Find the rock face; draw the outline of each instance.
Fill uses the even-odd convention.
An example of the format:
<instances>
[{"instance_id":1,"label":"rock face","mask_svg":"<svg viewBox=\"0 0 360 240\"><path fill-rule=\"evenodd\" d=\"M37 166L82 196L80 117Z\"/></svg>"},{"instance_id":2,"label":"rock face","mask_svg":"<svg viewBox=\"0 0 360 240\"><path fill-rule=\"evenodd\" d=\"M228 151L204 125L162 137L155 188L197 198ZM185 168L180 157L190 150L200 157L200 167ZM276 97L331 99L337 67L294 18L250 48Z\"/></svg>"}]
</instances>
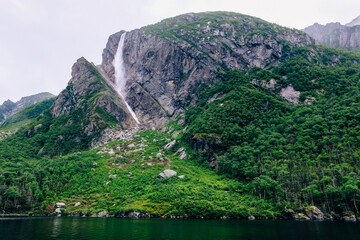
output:
<instances>
[{"instance_id":1,"label":"rock face","mask_svg":"<svg viewBox=\"0 0 360 240\"><path fill-rule=\"evenodd\" d=\"M51 109L51 113L54 118L80 110L83 121L78 136L90 136L91 142L89 147L96 147L115 139L126 139L136 131L151 128L161 128L170 120L174 120L183 113L188 106L196 104L201 98L196 91L201 87L221 80L216 77L216 73L232 69L247 69L253 67L267 68L277 64L285 57L292 48L313 44L314 40L302 32L271 24L260 19L235 13L223 12L206 12L208 13L187 14L164 20L159 23L129 32L121 31L110 36L102 55L103 59L101 66L96 66L81 57L72 67L72 76L66 89L62 91L55 101ZM114 65L114 59L118 49L121 36L125 36L122 43L121 55L123 59L120 64L124 68L126 85L121 97L115 89L116 82ZM138 124L132 115L130 109L134 111L141 124ZM216 156L212 156L211 165L216 168ZM273 88L275 84L274 80L264 87ZM187 158L186 153L182 152L179 157L183 159Z\"/></svg>"},{"instance_id":2,"label":"rock face","mask_svg":"<svg viewBox=\"0 0 360 240\"><path fill-rule=\"evenodd\" d=\"M113 88L112 86L95 66L82 57L72 66L72 77L70 80L66 89L62 91L55 101L51 109L51 115L55 118L61 115L68 114L75 110L80 110L84 112L86 121L88 120L87 124L82 131L87 135L91 135L104 127L100 126L100 125L108 121L106 116L116 118L117 123L124 129L130 129L135 127L136 123L127 109L123 100ZM106 137L100 137L90 145L94 147L98 146L110 140Z\"/></svg>"},{"instance_id":3,"label":"rock face","mask_svg":"<svg viewBox=\"0 0 360 240\"><path fill-rule=\"evenodd\" d=\"M215 76L215 72L219 70L236 69L245 69L256 66L263 68L279 63L280 59L283 55L284 46L303 46L313 43L312 39L299 31L288 29L273 25L259 19L235 13L218 12L214 13L191 13L164 20L157 24L128 32L125 39L123 53L127 78L127 87L126 100L135 112L141 123L148 127L159 127L164 125L170 118L183 112L186 106L196 103L198 99L196 91L203 84L208 84ZM113 62L120 38L124 32L119 32L110 36L103 54L102 70L114 83L114 71ZM259 34L255 31L260 28L267 34Z\"/></svg>"},{"instance_id":4,"label":"rock face","mask_svg":"<svg viewBox=\"0 0 360 240\"><path fill-rule=\"evenodd\" d=\"M16 113L20 111L26 107L46 100L55 97L55 96L50 93L44 92L45 93L41 93L21 98L18 102L15 103L10 100L5 101L1 106L0 104L0 125L7 119Z\"/></svg>"},{"instance_id":5,"label":"rock face","mask_svg":"<svg viewBox=\"0 0 360 240\"><path fill-rule=\"evenodd\" d=\"M93 103L100 107L112 115L116 117L119 122L127 124L129 126L135 126L133 119L129 117L129 113L124 106L125 104L117 94L101 75L97 68L82 57L72 66L72 77L69 82L67 88L63 91L61 93L56 100L52 108L51 112L54 117L70 113L73 109L85 107L83 106L87 98L94 95ZM100 94L97 98L95 94ZM114 96L110 96L111 93Z\"/></svg>"},{"instance_id":6,"label":"rock face","mask_svg":"<svg viewBox=\"0 0 360 240\"><path fill-rule=\"evenodd\" d=\"M322 44L337 48L356 49L360 49L360 16L351 22L345 25L338 23L330 23L323 25L317 23L304 29L303 30L317 41Z\"/></svg>"}]
</instances>

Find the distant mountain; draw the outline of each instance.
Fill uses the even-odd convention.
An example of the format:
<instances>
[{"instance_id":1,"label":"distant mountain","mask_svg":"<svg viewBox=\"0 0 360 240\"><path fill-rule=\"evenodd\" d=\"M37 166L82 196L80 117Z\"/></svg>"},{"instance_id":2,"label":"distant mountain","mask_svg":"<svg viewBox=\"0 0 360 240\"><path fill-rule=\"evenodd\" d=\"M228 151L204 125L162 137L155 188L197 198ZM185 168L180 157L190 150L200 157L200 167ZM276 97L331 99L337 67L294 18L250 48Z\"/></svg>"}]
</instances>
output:
<instances>
[{"instance_id":1,"label":"distant mountain","mask_svg":"<svg viewBox=\"0 0 360 240\"><path fill-rule=\"evenodd\" d=\"M360 25L360 16L359 16L353 20L349 23L348 23L344 25L350 27Z\"/></svg>"},{"instance_id":2,"label":"distant mountain","mask_svg":"<svg viewBox=\"0 0 360 240\"><path fill-rule=\"evenodd\" d=\"M334 23L330 23L323 25L316 23L302 30L308 34L321 44L327 45L331 47L347 49L349 50L356 49L360 49L360 16L349 23L344 25L343 25L338 22Z\"/></svg>"},{"instance_id":3,"label":"distant mountain","mask_svg":"<svg viewBox=\"0 0 360 240\"><path fill-rule=\"evenodd\" d=\"M47 92L37 94L21 98L20 100L15 103L10 100L5 101L1 106L0 104L0 124L2 124L7 119L18 112L26 107L36 103L38 103L51 98L56 97L52 94Z\"/></svg>"}]
</instances>

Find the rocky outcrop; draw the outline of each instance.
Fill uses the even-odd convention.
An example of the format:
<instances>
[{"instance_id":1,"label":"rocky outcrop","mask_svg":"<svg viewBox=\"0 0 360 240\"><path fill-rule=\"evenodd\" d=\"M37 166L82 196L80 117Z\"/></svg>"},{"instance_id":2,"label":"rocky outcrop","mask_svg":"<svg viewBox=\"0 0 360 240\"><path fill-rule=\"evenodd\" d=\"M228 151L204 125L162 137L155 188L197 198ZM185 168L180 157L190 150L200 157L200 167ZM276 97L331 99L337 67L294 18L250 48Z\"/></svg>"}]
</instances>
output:
<instances>
[{"instance_id":1,"label":"rocky outcrop","mask_svg":"<svg viewBox=\"0 0 360 240\"><path fill-rule=\"evenodd\" d=\"M291 84L286 87L281 89L280 95L286 100L291 103L296 105L297 104L299 103L299 98L301 93L300 92L295 90L293 86Z\"/></svg>"},{"instance_id":2,"label":"rocky outcrop","mask_svg":"<svg viewBox=\"0 0 360 240\"><path fill-rule=\"evenodd\" d=\"M130 211L128 212L121 212L116 214L115 217L122 218L136 218L134 219L143 218L149 218L153 216L147 213L137 212Z\"/></svg>"},{"instance_id":3,"label":"rocky outcrop","mask_svg":"<svg viewBox=\"0 0 360 240\"><path fill-rule=\"evenodd\" d=\"M193 136L191 143L192 148L197 152L202 152L207 155L205 156L207 159L212 170L216 170L218 166L217 160L218 156L216 153L217 152L223 149L221 136L216 135L212 134L197 134ZM211 149L213 151L208 151Z\"/></svg>"},{"instance_id":4,"label":"rocky outcrop","mask_svg":"<svg viewBox=\"0 0 360 240\"><path fill-rule=\"evenodd\" d=\"M25 108L29 106L49 99L55 97L55 96L50 93L44 92L45 93L41 93L21 98L20 100L15 103L10 100L5 101L1 106L0 104L0 125L5 122L8 118Z\"/></svg>"},{"instance_id":5,"label":"rocky outcrop","mask_svg":"<svg viewBox=\"0 0 360 240\"><path fill-rule=\"evenodd\" d=\"M315 206L311 206L305 209L306 216L307 215L311 220L315 220L322 221L324 220L324 215L320 209L319 209Z\"/></svg>"},{"instance_id":6,"label":"rocky outcrop","mask_svg":"<svg viewBox=\"0 0 360 240\"><path fill-rule=\"evenodd\" d=\"M126 71L128 77L126 99L142 123L148 127L159 127L164 125L170 118L183 112L187 105L196 103L198 99L196 92L202 84L207 84L215 78L215 74L218 70L237 69L245 69L256 66L263 68L279 63L285 45L292 46L303 46L313 43L310 37L298 31L288 29L273 25L259 19L235 13L217 12L219 13L210 13L188 14L164 20L157 24L126 33L123 52ZM102 70L108 75L110 80L114 82L114 72L113 61L118 45L119 39L124 32L119 32L110 36L103 54ZM260 28L263 34L257 33Z\"/></svg>"},{"instance_id":7,"label":"rocky outcrop","mask_svg":"<svg viewBox=\"0 0 360 240\"><path fill-rule=\"evenodd\" d=\"M317 23L304 29L303 30L317 41L322 44L327 45L331 47L351 49L360 49L360 16L351 22L345 25L338 23L330 23L323 25Z\"/></svg>"},{"instance_id":8,"label":"rocky outcrop","mask_svg":"<svg viewBox=\"0 0 360 240\"><path fill-rule=\"evenodd\" d=\"M108 212L104 211L102 211L91 215L90 217L93 217L106 218L111 216Z\"/></svg>"},{"instance_id":9,"label":"rocky outcrop","mask_svg":"<svg viewBox=\"0 0 360 240\"><path fill-rule=\"evenodd\" d=\"M102 129L104 125L109 125L108 121L109 115L115 118L118 124L122 129L116 129L116 134L109 130L113 134L102 134L92 141L91 146L96 147L109 141L110 141L109 136L112 136L121 138L128 135L126 131L121 134L121 130L134 128L136 126L136 122L131 116L123 100L113 88L112 84L108 82L98 69L92 64L82 57L72 66L72 77L70 80L66 89L62 91L55 101L51 109L51 115L55 118L61 115L69 114L74 110L82 110L86 116L85 119L88 121L82 131L87 135L91 135Z\"/></svg>"},{"instance_id":10,"label":"rocky outcrop","mask_svg":"<svg viewBox=\"0 0 360 240\"><path fill-rule=\"evenodd\" d=\"M304 220L306 221L311 219L307 216L301 213L298 213L294 215L294 219L297 220L305 221Z\"/></svg>"},{"instance_id":11,"label":"rocky outcrop","mask_svg":"<svg viewBox=\"0 0 360 240\"><path fill-rule=\"evenodd\" d=\"M176 143L176 140L174 140L168 143L164 146L164 149L168 151L172 149Z\"/></svg>"}]
</instances>

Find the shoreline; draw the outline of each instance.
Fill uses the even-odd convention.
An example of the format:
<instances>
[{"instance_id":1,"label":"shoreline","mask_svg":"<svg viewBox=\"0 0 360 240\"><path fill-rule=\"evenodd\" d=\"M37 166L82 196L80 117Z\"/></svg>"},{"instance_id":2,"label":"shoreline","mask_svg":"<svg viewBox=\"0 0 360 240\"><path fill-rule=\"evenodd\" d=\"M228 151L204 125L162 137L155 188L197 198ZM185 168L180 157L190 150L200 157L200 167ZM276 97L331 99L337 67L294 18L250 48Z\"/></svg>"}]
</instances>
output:
<instances>
[{"instance_id":1,"label":"shoreline","mask_svg":"<svg viewBox=\"0 0 360 240\"><path fill-rule=\"evenodd\" d=\"M42 218L40 217L49 218L64 218L68 217L83 218L104 218L139 219L172 219L195 220L241 220L256 221L254 220L261 221L283 221L306 222L360 222L360 219L356 219L356 221L351 221L343 219L327 219L321 220L311 219L307 220L301 219L290 219L283 217L252 217L254 216L248 217L230 217L226 216L220 217L205 217L199 216L195 217L177 216L155 216L151 215L141 216L126 216L118 214L116 215L97 216L91 215L70 214L64 215L57 215L35 214L23 214L10 213L6 214L0 214L0 219L9 218Z\"/></svg>"}]
</instances>

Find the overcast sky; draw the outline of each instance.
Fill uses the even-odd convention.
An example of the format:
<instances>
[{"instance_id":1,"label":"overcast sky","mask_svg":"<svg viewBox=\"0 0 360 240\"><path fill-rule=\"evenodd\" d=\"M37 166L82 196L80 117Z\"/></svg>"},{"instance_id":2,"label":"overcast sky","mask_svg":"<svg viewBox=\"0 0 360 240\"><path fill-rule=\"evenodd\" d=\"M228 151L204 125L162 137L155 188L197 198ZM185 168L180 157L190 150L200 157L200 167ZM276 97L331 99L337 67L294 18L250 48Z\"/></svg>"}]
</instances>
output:
<instances>
[{"instance_id":1,"label":"overcast sky","mask_svg":"<svg viewBox=\"0 0 360 240\"><path fill-rule=\"evenodd\" d=\"M0 0L0 104L7 99L17 101L22 97L45 91L57 94L65 87L71 76L71 66L79 57L83 56L96 64L100 64L102 51L106 44L108 36L121 30L130 30L154 23L166 18L189 12L214 11L232 11L255 16L274 23L289 27L301 29L316 22L323 24L330 22L338 22L345 23L349 22L360 14L360 0L354 0L247 0L123 0Z\"/></svg>"}]
</instances>

